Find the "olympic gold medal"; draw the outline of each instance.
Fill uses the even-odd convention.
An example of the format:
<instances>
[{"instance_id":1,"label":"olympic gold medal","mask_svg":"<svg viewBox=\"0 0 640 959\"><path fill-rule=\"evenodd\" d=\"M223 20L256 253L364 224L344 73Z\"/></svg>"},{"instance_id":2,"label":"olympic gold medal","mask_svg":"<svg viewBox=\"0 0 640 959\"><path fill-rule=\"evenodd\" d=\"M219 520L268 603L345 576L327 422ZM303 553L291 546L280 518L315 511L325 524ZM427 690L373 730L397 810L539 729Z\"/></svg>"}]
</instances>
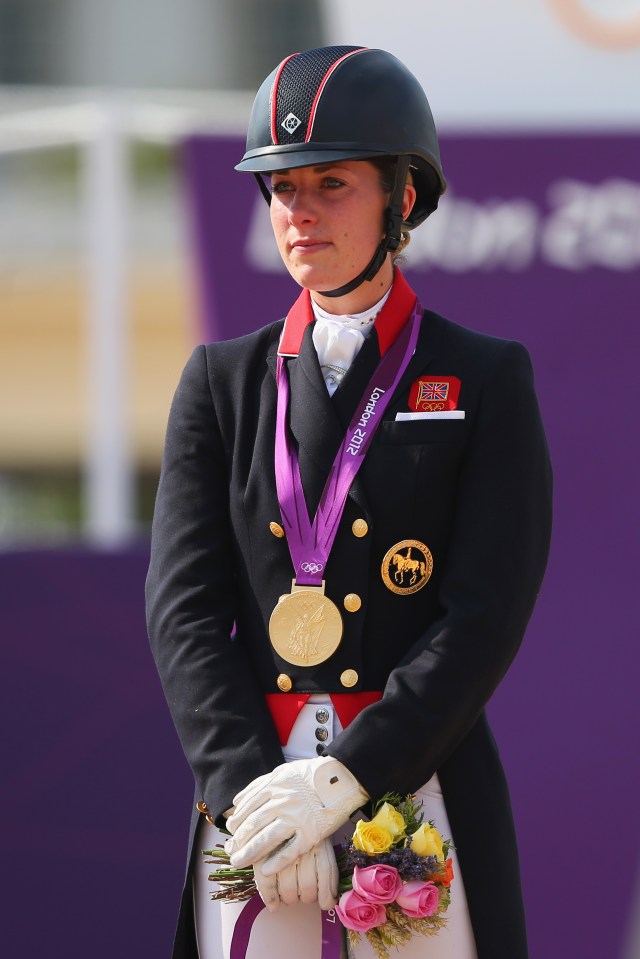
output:
<instances>
[{"instance_id":1,"label":"olympic gold medal","mask_svg":"<svg viewBox=\"0 0 640 959\"><path fill-rule=\"evenodd\" d=\"M426 585L432 573L433 567L433 560L432 555L428 547L420 541L409 539L400 542L391 547L384 557L381 568L382 579L388 589L400 595L408 595L416 592Z\"/></svg>"},{"instance_id":2,"label":"olympic gold medal","mask_svg":"<svg viewBox=\"0 0 640 959\"><path fill-rule=\"evenodd\" d=\"M342 639L343 625L340 613L336 606L324 593L324 584L320 587L297 587L294 580L291 593L282 595L269 620L269 632L271 643L280 657L287 662L297 666L310 667L326 661L337 649Z\"/></svg>"}]
</instances>

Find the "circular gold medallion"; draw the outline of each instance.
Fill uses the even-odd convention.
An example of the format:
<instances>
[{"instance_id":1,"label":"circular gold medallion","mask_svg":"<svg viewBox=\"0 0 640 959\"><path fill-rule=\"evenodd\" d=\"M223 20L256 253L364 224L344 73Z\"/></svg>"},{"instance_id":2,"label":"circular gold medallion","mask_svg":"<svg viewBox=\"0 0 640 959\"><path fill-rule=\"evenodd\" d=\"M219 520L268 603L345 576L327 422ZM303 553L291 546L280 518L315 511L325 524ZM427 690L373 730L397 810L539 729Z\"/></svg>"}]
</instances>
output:
<instances>
[{"instance_id":1,"label":"circular gold medallion","mask_svg":"<svg viewBox=\"0 0 640 959\"><path fill-rule=\"evenodd\" d=\"M343 671L340 677L341 684L346 688L350 688L354 686L358 683L359 677L357 671L353 669L348 669Z\"/></svg>"},{"instance_id":2,"label":"circular gold medallion","mask_svg":"<svg viewBox=\"0 0 640 959\"><path fill-rule=\"evenodd\" d=\"M432 573L433 567L433 560L432 555L428 547L420 541L409 539L400 542L391 547L384 557L381 568L382 579L387 587L392 591L401 595L408 595L416 592L426 585Z\"/></svg>"},{"instance_id":3,"label":"circular gold medallion","mask_svg":"<svg viewBox=\"0 0 640 959\"><path fill-rule=\"evenodd\" d=\"M272 612L269 624L269 633L272 645L281 658L294 665L309 667L325 662L336 650L341 642L343 629L342 618L336 605L320 590L300 588L282 597Z\"/></svg>"},{"instance_id":4,"label":"circular gold medallion","mask_svg":"<svg viewBox=\"0 0 640 959\"><path fill-rule=\"evenodd\" d=\"M354 593L349 593L344 597L343 604L345 608L348 612L356 612L360 609L362 605L362 601L359 595Z\"/></svg>"}]
</instances>

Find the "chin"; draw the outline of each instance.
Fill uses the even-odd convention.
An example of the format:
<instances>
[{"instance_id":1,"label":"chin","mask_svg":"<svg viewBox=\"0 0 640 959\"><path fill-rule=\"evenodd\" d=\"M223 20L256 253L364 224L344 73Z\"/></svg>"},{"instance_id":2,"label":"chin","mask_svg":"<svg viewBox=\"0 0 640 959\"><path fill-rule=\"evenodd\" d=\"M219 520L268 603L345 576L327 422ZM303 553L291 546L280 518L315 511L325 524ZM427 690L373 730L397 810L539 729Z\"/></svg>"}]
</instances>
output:
<instances>
[{"instance_id":1,"label":"chin","mask_svg":"<svg viewBox=\"0 0 640 959\"><path fill-rule=\"evenodd\" d=\"M327 290L335 289L347 281L328 274L326 270L319 270L312 267L301 267L297 266L289 269L290 274L297 283L305 289L321 293L322 289Z\"/></svg>"}]
</instances>

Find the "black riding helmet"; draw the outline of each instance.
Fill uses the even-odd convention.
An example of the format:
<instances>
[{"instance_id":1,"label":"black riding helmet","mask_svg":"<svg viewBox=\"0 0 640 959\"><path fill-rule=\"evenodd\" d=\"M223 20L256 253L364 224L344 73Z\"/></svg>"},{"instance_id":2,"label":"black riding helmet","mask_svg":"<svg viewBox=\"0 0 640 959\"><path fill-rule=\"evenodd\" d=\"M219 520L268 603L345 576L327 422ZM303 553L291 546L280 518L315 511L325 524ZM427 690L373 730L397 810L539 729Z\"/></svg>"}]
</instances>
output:
<instances>
[{"instance_id":1,"label":"black riding helmet","mask_svg":"<svg viewBox=\"0 0 640 959\"><path fill-rule=\"evenodd\" d=\"M268 203L272 197L260 174L342 160L370 159L377 157L398 157L395 183L385 215L385 234L372 260L358 277L337 290L322 291L324 296L342 296L376 275L388 251L394 252L400 245L402 229L411 230L435 210L446 185L441 166L436 130L426 95L415 77L397 58L382 50L351 46L334 46L298 53L286 58L265 80L256 95L249 124L245 156L235 169L254 173ZM410 168L417 199L406 221L402 220L402 203L407 172Z\"/></svg>"}]
</instances>

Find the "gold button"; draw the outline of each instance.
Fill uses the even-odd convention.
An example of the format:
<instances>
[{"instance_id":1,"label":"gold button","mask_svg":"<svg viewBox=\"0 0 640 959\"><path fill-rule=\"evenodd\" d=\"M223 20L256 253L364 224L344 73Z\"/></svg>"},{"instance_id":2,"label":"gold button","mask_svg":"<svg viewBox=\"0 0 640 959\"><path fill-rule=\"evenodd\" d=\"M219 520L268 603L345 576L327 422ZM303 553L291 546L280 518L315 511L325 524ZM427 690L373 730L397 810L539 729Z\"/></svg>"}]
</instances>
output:
<instances>
[{"instance_id":1,"label":"gold button","mask_svg":"<svg viewBox=\"0 0 640 959\"><path fill-rule=\"evenodd\" d=\"M353 593L348 593L345 597L343 601L344 606L346 610L350 612L354 612L358 611L361 607L362 603L361 598L357 594Z\"/></svg>"},{"instance_id":2,"label":"gold button","mask_svg":"<svg viewBox=\"0 0 640 959\"><path fill-rule=\"evenodd\" d=\"M356 519L352 525L352 531L355 536L359 538L364 537L368 532L369 528L367 522L363 519Z\"/></svg>"},{"instance_id":3,"label":"gold button","mask_svg":"<svg viewBox=\"0 0 640 959\"><path fill-rule=\"evenodd\" d=\"M348 669L343 671L340 677L342 685L348 688L355 686L358 682L359 677L356 671L352 669Z\"/></svg>"},{"instance_id":4,"label":"gold button","mask_svg":"<svg viewBox=\"0 0 640 959\"><path fill-rule=\"evenodd\" d=\"M293 684L291 678L286 674L280 674L277 678L277 685L279 689L283 692L287 692L291 690Z\"/></svg>"},{"instance_id":5,"label":"gold button","mask_svg":"<svg viewBox=\"0 0 640 959\"><path fill-rule=\"evenodd\" d=\"M275 522L271 522L269 525L270 532L277 538L284 538L285 534L283 527L279 524Z\"/></svg>"},{"instance_id":6,"label":"gold button","mask_svg":"<svg viewBox=\"0 0 640 959\"><path fill-rule=\"evenodd\" d=\"M207 814L209 811L207 805L204 801L200 801L196 803L196 808L199 812L203 814Z\"/></svg>"}]
</instances>

